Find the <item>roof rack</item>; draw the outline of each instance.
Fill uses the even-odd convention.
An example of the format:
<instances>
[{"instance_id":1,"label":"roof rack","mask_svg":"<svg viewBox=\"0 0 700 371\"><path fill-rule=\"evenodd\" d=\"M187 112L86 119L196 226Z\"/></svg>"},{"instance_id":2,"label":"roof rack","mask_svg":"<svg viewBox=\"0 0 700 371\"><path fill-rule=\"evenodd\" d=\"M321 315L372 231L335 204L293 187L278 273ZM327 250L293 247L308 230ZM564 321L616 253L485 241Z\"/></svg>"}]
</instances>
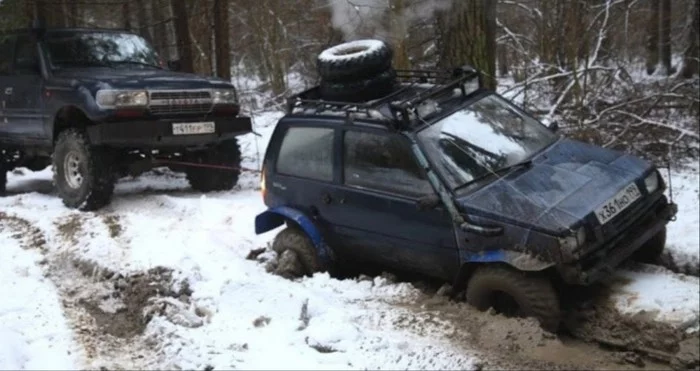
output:
<instances>
[{"instance_id":1,"label":"roof rack","mask_svg":"<svg viewBox=\"0 0 700 371\"><path fill-rule=\"evenodd\" d=\"M381 121L387 121L396 129L409 126L412 119L415 114L415 108L427 100L443 94L460 87L463 97L474 90L468 91L465 82L477 80L479 88L481 84L480 73L469 65L451 70L396 70L397 81L403 84L401 88L381 98L364 102L347 102L322 100L318 85L289 97L286 101L286 110L289 115L299 108L304 112L317 114L321 112L342 115L348 117L359 115ZM407 99L399 98L410 89L421 84L429 84L425 90Z\"/></svg>"}]
</instances>

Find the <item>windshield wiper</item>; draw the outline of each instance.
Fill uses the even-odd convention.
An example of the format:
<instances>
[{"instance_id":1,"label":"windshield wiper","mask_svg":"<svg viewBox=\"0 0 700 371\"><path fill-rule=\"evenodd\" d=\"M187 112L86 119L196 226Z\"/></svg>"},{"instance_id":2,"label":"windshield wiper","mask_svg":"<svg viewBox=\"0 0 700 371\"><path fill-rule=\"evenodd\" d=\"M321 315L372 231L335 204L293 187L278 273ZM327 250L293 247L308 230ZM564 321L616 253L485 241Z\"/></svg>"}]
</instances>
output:
<instances>
[{"instance_id":1,"label":"windshield wiper","mask_svg":"<svg viewBox=\"0 0 700 371\"><path fill-rule=\"evenodd\" d=\"M477 182L490 177L505 173L515 168L529 167L533 164L531 159L527 159L508 166L503 167L498 169L494 171L490 171L487 173L473 179L459 186L454 189L455 192Z\"/></svg>"},{"instance_id":2,"label":"windshield wiper","mask_svg":"<svg viewBox=\"0 0 700 371\"><path fill-rule=\"evenodd\" d=\"M159 69L163 69L160 66L147 63L138 61L122 60L120 61L110 61L111 64L133 64L145 66Z\"/></svg>"}]
</instances>

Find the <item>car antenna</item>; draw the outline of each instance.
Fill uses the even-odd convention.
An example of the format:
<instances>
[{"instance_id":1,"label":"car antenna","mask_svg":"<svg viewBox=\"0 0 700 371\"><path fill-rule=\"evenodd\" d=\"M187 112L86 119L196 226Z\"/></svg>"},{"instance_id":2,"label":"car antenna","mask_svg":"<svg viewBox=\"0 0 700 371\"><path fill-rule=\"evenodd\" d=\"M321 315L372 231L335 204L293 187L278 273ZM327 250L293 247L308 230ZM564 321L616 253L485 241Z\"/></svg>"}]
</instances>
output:
<instances>
[{"instance_id":1,"label":"car antenna","mask_svg":"<svg viewBox=\"0 0 700 371\"><path fill-rule=\"evenodd\" d=\"M672 142L669 146L668 152L666 158L667 166L668 182L669 194L670 202L673 203L673 193L672 180L671 169L672 155L674 142Z\"/></svg>"}]
</instances>

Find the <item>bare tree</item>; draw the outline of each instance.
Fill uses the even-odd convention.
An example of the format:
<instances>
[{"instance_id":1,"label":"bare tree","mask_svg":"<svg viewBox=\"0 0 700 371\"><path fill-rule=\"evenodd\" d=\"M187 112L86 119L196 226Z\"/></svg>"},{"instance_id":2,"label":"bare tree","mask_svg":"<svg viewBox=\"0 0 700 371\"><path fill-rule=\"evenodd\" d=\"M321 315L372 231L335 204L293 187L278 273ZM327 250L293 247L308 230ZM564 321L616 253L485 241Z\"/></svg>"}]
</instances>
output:
<instances>
[{"instance_id":1,"label":"bare tree","mask_svg":"<svg viewBox=\"0 0 700 371\"><path fill-rule=\"evenodd\" d=\"M231 80L230 44L229 43L229 21L228 17L229 13L228 5L228 1L224 0L214 0L214 21L216 65L216 71L218 76L227 80Z\"/></svg>"},{"instance_id":2,"label":"bare tree","mask_svg":"<svg viewBox=\"0 0 700 371\"><path fill-rule=\"evenodd\" d=\"M647 29L647 42L646 46L647 50L647 59L646 68L648 74L653 74L655 71L659 62L659 46L660 8L660 0L649 0L649 17Z\"/></svg>"},{"instance_id":3,"label":"bare tree","mask_svg":"<svg viewBox=\"0 0 700 371\"><path fill-rule=\"evenodd\" d=\"M686 78L690 78L694 75L700 73L700 0L695 0L693 3L693 9L690 16L690 24L688 28L688 42L684 57L683 68L681 72L681 75Z\"/></svg>"},{"instance_id":4,"label":"bare tree","mask_svg":"<svg viewBox=\"0 0 700 371\"><path fill-rule=\"evenodd\" d=\"M194 72L194 68L192 52L192 41L190 38L190 31L187 8L185 0L171 0L171 6L174 14L175 30L177 41L177 46L180 63L183 71Z\"/></svg>"},{"instance_id":5,"label":"bare tree","mask_svg":"<svg viewBox=\"0 0 700 371\"><path fill-rule=\"evenodd\" d=\"M660 41L660 59L666 75L669 75L675 72L675 70L672 65L671 30L671 0L661 0L661 18Z\"/></svg>"}]
</instances>

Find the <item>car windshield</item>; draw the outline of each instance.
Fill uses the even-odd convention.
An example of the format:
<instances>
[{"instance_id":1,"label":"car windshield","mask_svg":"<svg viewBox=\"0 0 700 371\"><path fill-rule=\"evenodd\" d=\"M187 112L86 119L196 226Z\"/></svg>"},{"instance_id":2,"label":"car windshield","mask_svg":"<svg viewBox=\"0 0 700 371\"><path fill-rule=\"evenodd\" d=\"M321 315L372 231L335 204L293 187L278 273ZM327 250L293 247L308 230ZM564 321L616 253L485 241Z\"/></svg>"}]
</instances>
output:
<instances>
[{"instance_id":1,"label":"car windshield","mask_svg":"<svg viewBox=\"0 0 700 371\"><path fill-rule=\"evenodd\" d=\"M46 53L52 65L57 68L91 66L104 66L108 67L127 66L138 68L160 68L158 55L152 47L140 36L128 33L106 32L56 32L47 34L43 42Z\"/></svg>"},{"instance_id":2,"label":"car windshield","mask_svg":"<svg viewBox=\"0 0 700 371\"><path fill-rule=\"evenodd\" d=\"M538 121L497 95L493 94L483 97L463 108L437 121L419 133L418 137L425 148L429 159L443 176L450 187L454 189L465 185L473 181L528 160L536 153L555 141L557 136Z\"/></svg>"}]
</instances>

